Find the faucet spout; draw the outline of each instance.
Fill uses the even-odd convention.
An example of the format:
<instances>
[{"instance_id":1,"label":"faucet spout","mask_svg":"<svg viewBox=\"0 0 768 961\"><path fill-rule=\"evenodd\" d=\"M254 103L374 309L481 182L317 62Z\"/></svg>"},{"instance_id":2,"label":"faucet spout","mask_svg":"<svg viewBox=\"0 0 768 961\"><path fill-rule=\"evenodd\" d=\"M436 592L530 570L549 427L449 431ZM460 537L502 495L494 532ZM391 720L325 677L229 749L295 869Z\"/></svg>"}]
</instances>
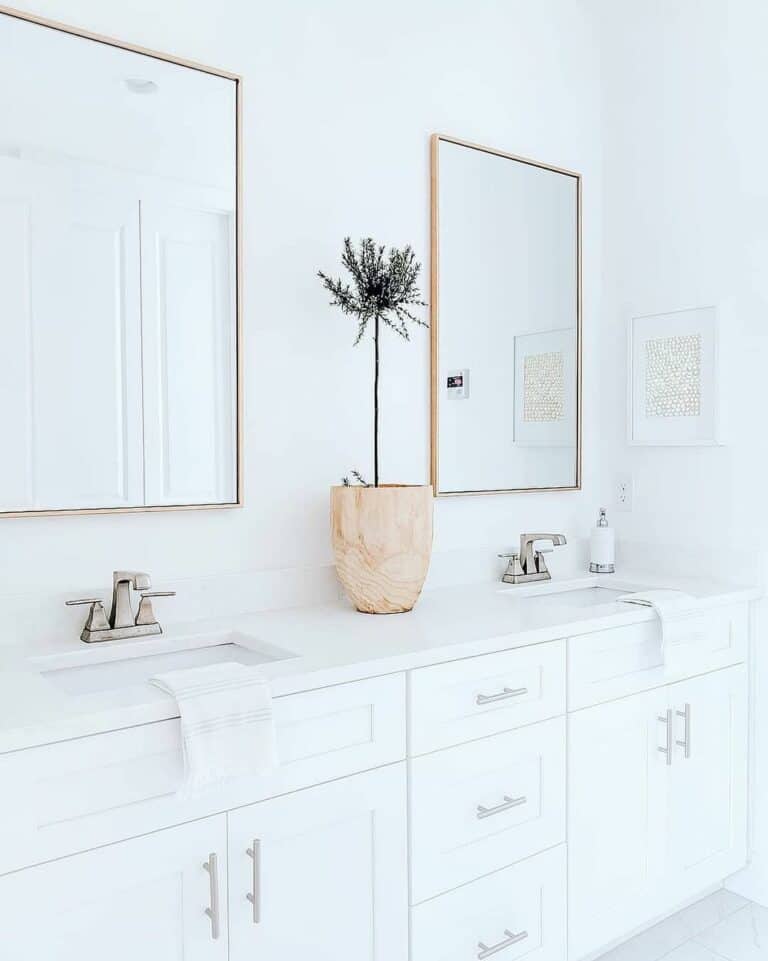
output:
<instances>
[{"instance_id":1,"label":"faucet spout","mask_svg":"<svg viewBox=\"0 0 768 961\"><path fill-rule=\"evenodd\" d=\"M565 535L558 533L522 533L520 539L520 562L524 576L533 579L551 579L542 552L551 550L550 548L534 549L535 541L549 541L553 546L561 546L567 543Z\"/></svg>"},{"instance_id":2,"label":"faucet spout","mask_svg":"<svg viewBox=\"0 0 768 961\"><path fill-rule=\"evenodd\" d=\"M134 626L134 617L131 602L131 588L137 591L148 590L151 586L151 581L149 575L143 572L121 571L114 571L113 576L113 589L112 606L109 623L112 629L128 628Z\"/></svg>"}]
</instances>

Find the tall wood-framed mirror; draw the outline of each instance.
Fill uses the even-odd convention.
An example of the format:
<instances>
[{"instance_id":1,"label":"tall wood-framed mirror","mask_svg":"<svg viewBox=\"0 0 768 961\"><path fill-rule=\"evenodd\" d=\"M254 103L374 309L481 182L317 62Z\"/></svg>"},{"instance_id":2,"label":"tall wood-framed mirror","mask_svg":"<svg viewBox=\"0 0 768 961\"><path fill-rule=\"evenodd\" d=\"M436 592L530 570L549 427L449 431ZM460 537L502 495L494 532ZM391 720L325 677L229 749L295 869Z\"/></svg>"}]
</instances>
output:
<instances>
[{"instance_id":1,"label":"tall wood-framed mirror","mask_svg":"<svg viewBox=\"0 0 768 961\"><path fill-rule=\"evenodd\" d=\"M240 79L233 74L140 48L0 7L0 87L11 94L0 99L0 433L3 455L0 471L0 516L239 506L242 502L240 316Z\"/></svg>"},{"instance_id":2,"label":"tall wood-framed mirror","mask_svg":"<svg viewBox=\"0 0 768 961\"><path fill-rule=\"evenodd\" d=\"M577 173L436 133L431 140L431 328L432 348L431 403L432 483L436 496L524 491L580 489L581 479L581 178Z\"/></svg>"}]
</instances>

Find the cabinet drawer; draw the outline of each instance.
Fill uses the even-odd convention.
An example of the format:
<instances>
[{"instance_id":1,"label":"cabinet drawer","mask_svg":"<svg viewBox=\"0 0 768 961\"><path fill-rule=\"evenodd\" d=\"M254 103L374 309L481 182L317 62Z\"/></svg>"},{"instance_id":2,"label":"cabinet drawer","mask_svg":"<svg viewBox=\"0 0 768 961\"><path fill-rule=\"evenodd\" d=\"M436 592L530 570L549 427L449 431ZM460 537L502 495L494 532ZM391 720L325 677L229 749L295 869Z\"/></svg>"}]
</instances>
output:
<instances>
[{"instance_id":1,"label":"cabinet drawer","mask_svg":"<svg viewBox=\"0 0 768 961\"><path fill-rule=\"evenodd\" d=\"M748 607L745 603L714 608L689 616L674 627L678 641L667 646L666 658L662 650L660 623L657 619L571 638L568 643L568 707L573 710L604 702L681 679L743 662L747 659L749 628Z\"/></svg>"},{"instance_id":2,"label":"cabinet drawer","mask_svg":"<svg viewBox=\"0 0 768 961\"><path fill-rule=\"evenodd\" d=\"M497 954L506 961L562 961L566 956L566 876L565 846L561 846L418 906L412 910L412 961L479 961Z\"/></svg>"},{"instance_id":3,"label":"cabinet drawer","mask_svg":"<svg viewBox=\"0 0 768 961\"><path fill-rule=\"evenodd\" d=\"M21 751L0 756L0 873L255 801L402 759L405 754L405 679L402 673L274 699L279 766L271 775L237 780L189 801L179 801L175 795L182 781L182 753L179 720L170 720Z\"/></svg>"},{"instance_id":4,"label":"cabinet drawer","mask_svg":"<svg viewBox=\"0 0 768 961\"><path fill-rule=\"evenodd\" d=\"M410 753L415 755L508 730L565 713L566 666L565 641L554 642L412 670L410 677Z\"/></svg>"},{"instance_id":5,"label":"cabinet drawer","mask_svg":"<svg viewBox=\"0 0 768 961\"><path fill-rule=\"evenodd\" d=\"M565 841L566 819L566 720L562 717L411 760L411 853L413 902L419 902Z\"/></svg>"}]
</instances>

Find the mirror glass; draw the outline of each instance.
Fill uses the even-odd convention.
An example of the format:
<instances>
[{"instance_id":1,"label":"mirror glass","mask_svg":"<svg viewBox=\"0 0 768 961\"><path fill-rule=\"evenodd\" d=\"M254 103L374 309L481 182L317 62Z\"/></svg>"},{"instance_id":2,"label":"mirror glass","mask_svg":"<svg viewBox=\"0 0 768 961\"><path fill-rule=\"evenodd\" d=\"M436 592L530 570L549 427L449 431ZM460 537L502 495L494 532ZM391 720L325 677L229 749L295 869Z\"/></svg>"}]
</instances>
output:
<instances>
[{"instance_id":1,"label":"mirror glass","mask_svg":"<svg viewBox=\"0 0 768 961\"><path fill-rule=\"evenodd\" d=\"M0 397L0 513L11 513L232 504L238 502L237 249L237 78L127 49L8 14L0 14Z\"/></svg>"},{"instance_id":2,"label":"mirror glass","mask_svg":"<svg viewBox=\"0 0 768 961\"><path fill-rule=\"evenodd\" d=\"M579 399L580 395L580 186L579 175L437 135L432 140L433 193L432 308L433 369L432 374L432 480L436 494L448 494L578 488L580 481Z\"/></svg>"}]
</instances>

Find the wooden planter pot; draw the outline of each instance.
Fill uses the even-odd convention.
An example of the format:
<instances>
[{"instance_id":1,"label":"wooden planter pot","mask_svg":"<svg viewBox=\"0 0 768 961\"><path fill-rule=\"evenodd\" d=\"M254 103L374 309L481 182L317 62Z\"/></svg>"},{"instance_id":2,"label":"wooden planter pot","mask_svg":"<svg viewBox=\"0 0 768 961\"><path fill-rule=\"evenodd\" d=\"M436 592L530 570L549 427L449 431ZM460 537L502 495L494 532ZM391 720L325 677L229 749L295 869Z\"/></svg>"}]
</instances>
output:
<instances>
[{"instance_id":1,"label":"wooden planter pot","mask_svg":"<svg viewBox=\"0 0 768 961\"><path fill-rule=\"evenodd\" d=\"M337 574L349 597L359 611L366 613L402 613L412 609L420 595L429 566L433 528L433 496L431 486L404 486L386 485L381 487L341 486L331 487L331 519L332 541Z\"/></svg>"}]
</instances>

